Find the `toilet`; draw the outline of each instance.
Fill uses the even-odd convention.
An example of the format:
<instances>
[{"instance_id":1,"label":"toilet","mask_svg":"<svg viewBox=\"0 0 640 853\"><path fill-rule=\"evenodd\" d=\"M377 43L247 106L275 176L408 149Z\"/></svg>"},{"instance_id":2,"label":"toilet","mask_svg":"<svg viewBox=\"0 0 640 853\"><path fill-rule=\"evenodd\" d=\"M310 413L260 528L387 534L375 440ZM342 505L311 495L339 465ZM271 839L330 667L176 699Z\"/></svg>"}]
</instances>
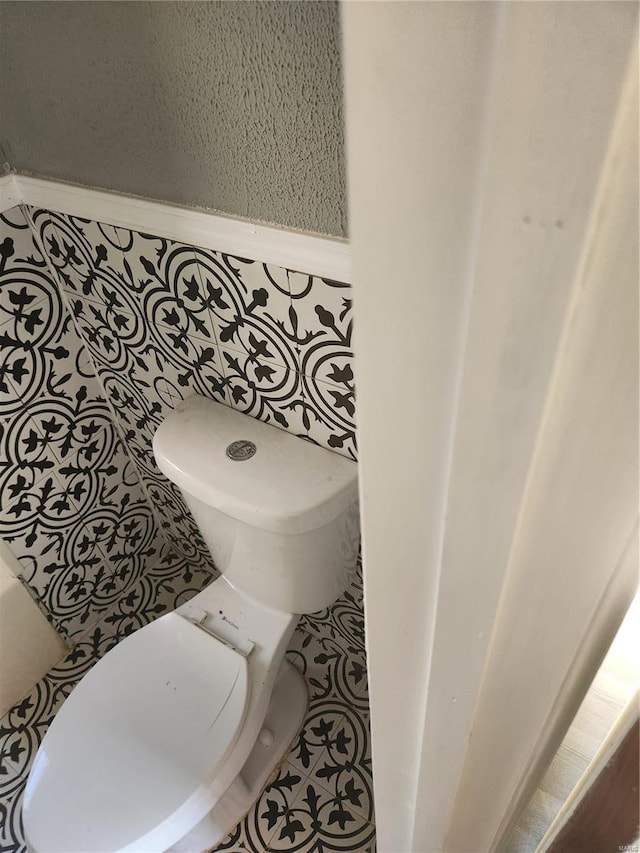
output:
<instances>
[{"instance_id":1,"label":"toilet","mask_svg":"<svg viewBox=\"0 0 640 853\"><path fill-rule=\"evenodd\" d=\"M307 696L303 678L283 657L299 616L326 608L347 588L355 573L359 536L356 463L203 397L193 395L167 416L154 436L154 453L161 471L180 488L221 575L190 601L126 638L103 657L80 682L55 717L38 750L25 790L23 816L26 843L33 853L147 853L164 851L199 853L218 843L251 808L297 735L305 715Z\"/></svg>"}]
</instances>

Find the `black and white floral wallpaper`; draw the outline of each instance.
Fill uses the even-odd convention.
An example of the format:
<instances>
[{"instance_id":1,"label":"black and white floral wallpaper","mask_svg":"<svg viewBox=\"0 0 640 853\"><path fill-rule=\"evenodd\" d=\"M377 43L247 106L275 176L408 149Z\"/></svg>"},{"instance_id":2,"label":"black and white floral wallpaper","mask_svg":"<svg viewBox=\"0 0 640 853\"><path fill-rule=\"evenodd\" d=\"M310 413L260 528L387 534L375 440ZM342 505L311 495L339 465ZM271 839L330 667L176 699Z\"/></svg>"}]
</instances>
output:
<instances>
[{"instance_id":1,"label":"black and white floral wallpaper","mask_svg":"<svg viewBox=\"0 0 640 853\"><path fill-rule=\"evenodd\" d=\"M163 417L182 399L196 391L355 460L356 456L350 287L342 283L46 210L15 208L0 218L0 533L22 562L23 580L52 623L74 645L70 653L0 723L0 850L24 851L20 813L22 792L34 753L57 709L87 669L121 638L189 598L209 582L216 569L178 490L157 470L151 440ZM373 851L375 846L361 581L357 582L330 610L302 618L287 655L305 674L311 701L303 730L282 768L251 812L218 849L222 851Z\"/></svg>"},{"instance_id":2,"label":"black and white floral wallpaper","mask_svg":"<svg viewBox=\"0 0 640 853\"><path fill-rule=\"evenodd\" d=\"M0 216L0 534L19 559L24 584L61 635L71 642L86 632L137 583L147 565L166 560L176 563L137 471L121 441L89 354L78 335L59 291L35 243L23 211L17 207Z\"/></svg>"},{"instance_id":3,"label":"black and white floral wallpaper","mask_svg":"<svg viewBox=\"0 0 640 853\"><path fill-rule=\"evenodd\" d=\"M347 456L356 459L354 390L351 345L352 326L350 288L345 284L132 231L33 208L28 213L72 311L78 331L95 363L99 380L112 407L126 445L162 523L163 531L179 554L206 570L211 568L207 551L178 491L158 470L152 452L152 437L161 420L181 399L195 392L204 395Z\"/></svg>"},{"instance_id":4,"label":"black and white floral wallpaper","mask_svg":"<svg viewBox=\"0 0 640 853\"><path fill-rule=\"evenodd\" d=\"M205 582L216 569L178 490L158 471L152 452L152 436L163 418L184 396L198 392L351 458L356 458L354 385L351 346L352 325L350 288L342 283L45 210L15 208L2 216L0 320L0 534L12 547L24 568L23 578L56 627L69 639L80 636L142 576L143 566L167 549L169 563L182 561Z\"/></svg>"},{"instance_id":5,"label":"black and white floral wallpaper","mask_svg":"<svg viewBox=\"0 0 640 853\"><path fill-rule=\"evenodd\" d=\"M150 432L168 409L187 394L198 392L355 459L354 390L351 343L352 323L350 287L345 284L246 259L46 211L32 209L31 216L70 303L80 331L97 364L99 375L122 416L131 416L136 430Z\"/></svg>"}]
</instances>

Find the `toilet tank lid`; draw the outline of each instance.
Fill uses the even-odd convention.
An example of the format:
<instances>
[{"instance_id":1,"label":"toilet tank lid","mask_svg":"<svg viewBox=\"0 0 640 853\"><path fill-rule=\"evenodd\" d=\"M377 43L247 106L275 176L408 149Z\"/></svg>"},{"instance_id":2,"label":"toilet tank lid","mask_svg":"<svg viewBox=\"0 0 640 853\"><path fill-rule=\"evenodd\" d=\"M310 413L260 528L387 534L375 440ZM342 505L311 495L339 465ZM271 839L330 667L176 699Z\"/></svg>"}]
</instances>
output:
<instances>
[{"instance_id":1,"label":"toilet tank lid","mask_svg":"<svg viewBox=\"0 0 640 853\"><path fill-rule=\"evenodd\" d=\"M156 432L153 442L154 454L161 471L184 492L228 515L248 524L277 533L300 533L317 528L329 522L357 501L357 466L355 462L284 431L199 395L194 395L183 402L168 415ZM232 460L226 453L230 445L237 441L252 442L256 448L254 455L241 461Z\"/></svg>"}]
</instances>

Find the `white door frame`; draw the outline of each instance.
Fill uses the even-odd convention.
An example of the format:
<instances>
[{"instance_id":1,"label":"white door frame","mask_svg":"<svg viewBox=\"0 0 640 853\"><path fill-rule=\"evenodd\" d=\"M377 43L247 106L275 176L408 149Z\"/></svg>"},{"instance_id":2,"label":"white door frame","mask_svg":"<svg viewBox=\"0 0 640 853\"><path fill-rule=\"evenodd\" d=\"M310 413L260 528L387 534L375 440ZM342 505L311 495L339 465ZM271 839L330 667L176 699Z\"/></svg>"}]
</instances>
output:
<instances>
[{"instance_id":1,"label":"white door frame","mask_svg":"<svg viewBox=\"0 0 640 853\"><path fill-rule=\"evenodd\" d=\"M492 850L514 811L539 768L533 766L563 724L579 690L573 682L577 649L589 649L578 685L597 660L597 641L618 617L613 607L595 633L586 629L597 613L637 517L637 444L628 431L637 424L637 357L637 314L634 310L637 238L631 213L636 187L622 153L637 120L628 110L638 72L629 63L637 37L635 3L373 3L345 2L343 12L349 196L355 310L361 493L376 819L380 852ZM617 464L609 466L597 519L588 500L571 504L572 488L592 490L603 477L602 455L615 449ZM547 606L528 580L542 556L549 561L539 579L557 585L564 610ZM548 683L533 705L528 697L511 709L513 692L528 684L539 666ZM565 502L552 505L568 519L560 537L544 509L558 489ZM581 456L564 459L569 426L578 431ZM593 401L604 414L593 430L582 428ZM502 729L518 734L507 755L499 749ZM618 606L631 595L628 573L614 596ZM597 543L597 560L584 567L584 545ZM600 373L588 359L595 345L603 355ZM613 330L601 337L598 311ZM533 544L542 540L558 545L544 552ZM605 221L612 209L623 219ZM591 388L585 399L574 390Z\"/></svg>"}]
</instances>

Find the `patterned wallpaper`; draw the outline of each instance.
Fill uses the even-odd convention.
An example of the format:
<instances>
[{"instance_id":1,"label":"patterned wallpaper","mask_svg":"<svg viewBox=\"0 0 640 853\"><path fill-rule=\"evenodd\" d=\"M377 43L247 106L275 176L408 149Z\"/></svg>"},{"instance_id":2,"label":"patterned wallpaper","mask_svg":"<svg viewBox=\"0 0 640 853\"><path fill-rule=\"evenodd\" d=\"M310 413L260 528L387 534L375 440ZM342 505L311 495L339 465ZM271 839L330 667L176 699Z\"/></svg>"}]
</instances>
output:
<instances>
[{"instance_id":1,"label":"patterned wallpaper","mask_svg":"<svg viewBox=\"0 0 640 853\"><path fill-rule=\"evenodd\" d=\"M351 297L348 285L258 262L39 209L26 211L57 280L57 288L33 240L22 212L17 207L3 216L2 295L0 299L2 342L0 362L1 496L0 530L24 566L24 579L57 628L70 639L81 635L143 578L143 565L159 567L160 576L169 584L177 576L176 595L203 586L214 570L206 548L178 490L159 472L152 454L152 436L166 413L191 392L203 394L349 457L356 459L351 331ZM153 591L145 590L146 606L152 606Z\"/></svg>"},{"instance_id":2,"label":"patterned wallpaper","mask_svg":"<svg viewBox=\"0 0 640 853\"><path fill-rule=\"evenodd\" d=\"M98 367L98 374L129 430L129 439L146 449L146 438L176 401L195 391L356 459L354 416L355 409L351 346L351 291L348 285L225 254L43 210L31 210L32 220L68 297L80 332Z\"/></svg>"},{"instance_id":3,"label":"patterned wallpaper","mask_svg":"<svg viewBox=\"0 0 640 853\"><path fill-rule=\"evenodd\" d=\"M69 641L87 632L110 607L127 594L140 578L144 565L156 560L176 566L176 557L170 556L136 470L120 441L95 371L34 240L21 208L14 208L0 217L0 533L18 557L23 571L22 580L56 629Z\"/></svg>"},{"instance_id":4,"label":"patterned wallpaper","mask_svg":"<svg viewBox=\"0 0 640 853\"><path fill-rule=\"evenodd\" d=\"M167 412L187 395L197 392L352 458L356 457L351 339L351 299L348 285L225 254L41 210L32 210L33 221L70 304L79 331L96 364L98 373L143 480L164 520L165 528L175 547L188 558L198 559L204 548L177 489L165 479L155 464L151 445L153 434Z\"/></svg>"}]
</instances>

